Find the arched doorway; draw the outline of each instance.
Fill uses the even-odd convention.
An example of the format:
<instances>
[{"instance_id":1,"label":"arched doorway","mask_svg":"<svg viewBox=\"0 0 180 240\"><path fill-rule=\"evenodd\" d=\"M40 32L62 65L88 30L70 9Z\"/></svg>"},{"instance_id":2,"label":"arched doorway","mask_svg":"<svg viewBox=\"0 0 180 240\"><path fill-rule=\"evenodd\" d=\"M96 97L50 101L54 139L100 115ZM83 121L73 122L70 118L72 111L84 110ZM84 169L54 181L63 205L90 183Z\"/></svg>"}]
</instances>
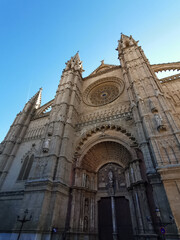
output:
<instances>
[{"instance_id":1,"label":"arched doorway","mask_svg":"<svg viewBox=\"0 0 180 240\"><path fill-rule=\"evenodd\" d=\"M70 226L73 233L83 235L82 239L97 239L101 240L128 239L133 239L137 232L144 234L144 229L152 231L152 226L148 223L146 219L150 214L144 185L139 166L139 161L132 152L123 145L117 142L108 140L107 141L103 140L89 147L83 156L76 162L75 173L75 179L72 194L72 205Z\"/></svg>"},{"instance_id":2,"label":"arched doorway","mask_svg":"<svg viewBox=\"0 0 180 240\"><path fill-rule=\"evenodd\" d=\"M98 177L98 195L103 194L103 192L105 196L107 191L108 195L109 196L101 197L98 203L98 231L100 240L127 239L131 240L133 237L132 223L129 204L129 200L127 198L126 185L124 173L124 169L120 165L112 163L108 163L103 166L99 169L97 177Z\"/></svg>"}]
</instances>

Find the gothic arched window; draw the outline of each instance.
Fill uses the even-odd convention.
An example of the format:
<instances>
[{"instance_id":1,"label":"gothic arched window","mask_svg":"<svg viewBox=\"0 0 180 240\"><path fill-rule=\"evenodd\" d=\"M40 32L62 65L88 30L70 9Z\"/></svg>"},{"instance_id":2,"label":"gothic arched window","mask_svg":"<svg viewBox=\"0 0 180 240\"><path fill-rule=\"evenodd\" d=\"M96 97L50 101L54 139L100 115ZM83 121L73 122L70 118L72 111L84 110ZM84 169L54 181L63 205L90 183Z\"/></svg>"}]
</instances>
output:
<instances>
[{"instance_id":1,"label":"gothic arched window","mask_svg":"<svg viewBox=\"0 0 180 240\"><path fill-rule=\"evenodd\" d=\"M24 160L22 167L17 180L27 180L29 174L31 169L34 158L34 155L31 155L31 157L27 156Z\"/></svg>"}]
</instances>

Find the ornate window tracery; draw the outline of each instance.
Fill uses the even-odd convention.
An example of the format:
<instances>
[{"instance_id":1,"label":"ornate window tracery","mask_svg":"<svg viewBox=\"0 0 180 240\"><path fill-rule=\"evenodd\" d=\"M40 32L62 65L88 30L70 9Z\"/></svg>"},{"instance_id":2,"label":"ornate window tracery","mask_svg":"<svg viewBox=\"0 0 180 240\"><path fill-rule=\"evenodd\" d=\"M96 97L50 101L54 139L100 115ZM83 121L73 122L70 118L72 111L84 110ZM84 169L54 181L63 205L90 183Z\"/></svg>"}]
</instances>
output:
<instances>
[{"instance_id":1,"label":"ornate window tracery","mask_svg":"<svg viewBox=\"0 0 180 240\"><path fill-rule=\"evenodd\" d=\"M86 104L92 106L101 106L109 103L113 101L118 98L121 93L123 92L124 88L124 82L120 79L116 77L110 77L102 79L101 79L90 85L85 91L83 95L83 99Z\"/></svg>"}]
</instances>

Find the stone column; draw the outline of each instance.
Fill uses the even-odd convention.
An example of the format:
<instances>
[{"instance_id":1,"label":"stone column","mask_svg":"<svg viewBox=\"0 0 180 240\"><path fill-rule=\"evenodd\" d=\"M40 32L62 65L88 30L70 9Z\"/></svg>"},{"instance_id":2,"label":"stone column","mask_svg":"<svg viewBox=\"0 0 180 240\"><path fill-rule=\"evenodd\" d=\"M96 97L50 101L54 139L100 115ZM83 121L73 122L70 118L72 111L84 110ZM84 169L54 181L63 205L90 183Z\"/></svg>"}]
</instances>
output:
<instances>
[{"instance_id":1,"label":"stone column","mask_svg":"<svg viewBox=\"0 0 180 240\"><path fill-rule=\"evenodd\" d=\"M117 227L116 218L115 205L115 201L114 196L111 196L111 202L112 216L113 230L113 240L117 240L118 239L117 236Z\"/></svg>"}]
</instances>

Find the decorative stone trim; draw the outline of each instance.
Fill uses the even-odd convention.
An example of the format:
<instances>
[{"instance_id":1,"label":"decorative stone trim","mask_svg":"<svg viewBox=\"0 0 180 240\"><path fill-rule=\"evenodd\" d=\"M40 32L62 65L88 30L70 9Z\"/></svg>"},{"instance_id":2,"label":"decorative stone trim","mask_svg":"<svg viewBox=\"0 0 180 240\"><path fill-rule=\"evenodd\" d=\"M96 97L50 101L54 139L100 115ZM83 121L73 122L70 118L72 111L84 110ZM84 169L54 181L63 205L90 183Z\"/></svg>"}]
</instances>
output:
<instances>
[{"instance_id":1,"label":"decorative stone trim","mask_svg":"<svg viewBox=\"0 0 180 240\"><path fill-rule=\"evenodd\" d=\"M127 120L131 120L132 118L132 113L130 112L126 112L120 113L120 111L117 115L117 113L113 115L112 113L112 115L108 113L107 112L107 116L104 112L104 114L98 114L97 116L97 113L92 114L85 116L84 116L81 118L82 122L78 123L76 126L77 130L81 127L91 125L95 123L100 123L108 121L113 120L124 118Z\"/></svg>"},{"instance_id":2,"label":"decorative stone trim","mask_svg":"<svg viewBox=\"0 0 180 240\"><path fill-rule=\"evenodd\" d=\"M174 75L160 79L158 80L162 83L171 82L171 81L180 80L180 74L175 74L177 75Z\"/></svg>"},{"instance_id":3,"label":"decorative stone trim","mask_svg":"<svg viewBox=\"0 0 180 240\"><path fill-rule=\"evenodd\" d=\"M169 63L157 64L151 65L151 67L154 71L155 72L163 71L168 70L180 70L180 62L172 62L174 63Z\"/></svg>"}]
</instances>

